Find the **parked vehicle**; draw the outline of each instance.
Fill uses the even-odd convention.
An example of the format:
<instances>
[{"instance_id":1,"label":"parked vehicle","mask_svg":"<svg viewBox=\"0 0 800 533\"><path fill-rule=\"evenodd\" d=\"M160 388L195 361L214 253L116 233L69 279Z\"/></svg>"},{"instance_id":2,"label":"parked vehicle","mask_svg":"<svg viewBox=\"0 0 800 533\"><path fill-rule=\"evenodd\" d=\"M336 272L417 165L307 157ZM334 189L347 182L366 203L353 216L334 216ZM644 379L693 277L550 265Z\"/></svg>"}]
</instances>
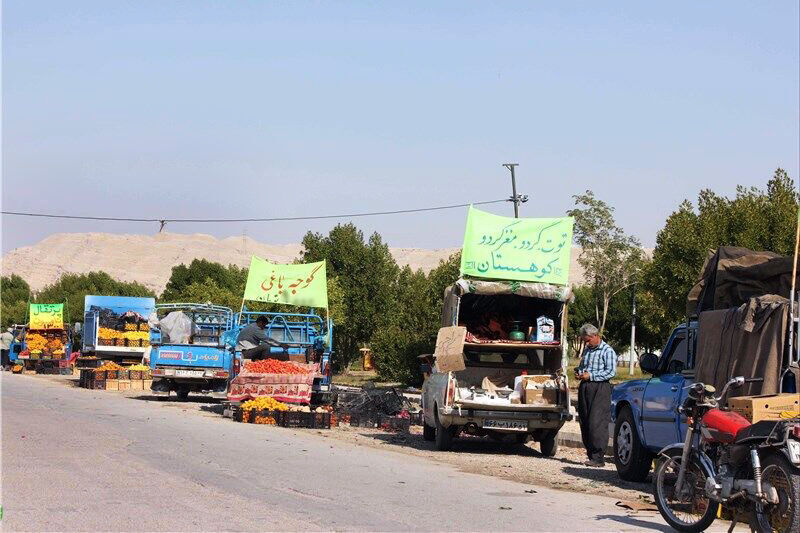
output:
<instances>
[{"instance_id":1,"label":"parked vehicle","mask_svg":"<svg viewBox=\"0 0 800 533\"><path fill-rule=\"evenodd\" d=\"M287 350L290 360L319 364L321 377L315 378L312 390L312 404L327 404L332 400L331 396L333 328L333 321L312 312L306 313L251 312L244 306L242 312L235 317L235 336L246 325L256 321L259 316L267 316L268 322L265 331L269 337L282 344L289 345ZM270 350L275 353L282 353L282 348L274 347ZM241 353L237 351L237 358L241 358Z\"/></svg>"},{"instance_id":2,"label":"parked vehicle","mask_svg":"<svg viewBox=\"0 0 800 533\"><path fill-rule=\"evenodd\" d=\"M648 477L654 455L664 447L682 439L686 431L686 419L678 416L677 410L687 393L686 386L693 382L694 357L697 340L698 325L696 321L678 326L667 341L660 358L652 354L644 354L639 362L642 371L653 375L649 378L629 381L615 386L612 392L611 415L613 424L614 460L618 474L622 479L630 481L643 481Z\"/></svg>"},{"instance_id":3,"label":"parked vehicle","mask_svg":"<svg viewBox=\"0 0 800 533\"><path fill-rule=\"evenodd\" d=\"M426 440L435 441L437 450L449 450L460 433L489 437L507 443L523 443L531 438L538 442L543 455L552 456L557 453L557 434L565 422L571 419L566 365L565 338L567 303L571 297L570 288L534 283L462 280L446 290L442 326L465 326L467 334L463 347L463 363L451 368L429 356L423 357L426 378L422 388L423 435ZM524 396L514 399L515 385L525 375L551 384L547 394L527 403ZM538 341L534 338L537 320L546 316L551 327L549 341ZM487 332L483 324L496 329ZM494 334L498 338L490 339L485 336Z\"/></svg>"},{"instance_id":4,"label":"parked vehicle","mask_svg":"<svg viewBox=\"0 0 800 533\"><path fill-rule=\"evenodd\" d=\"M688 422L677 411L687 397L688 386L697 380L720 388L732 377L757 368L764 382L746 385L737 395L771 394L797 392L800 381L799 355L796 325L797 295L781 296L790 286L793 267L792 258L768 252L755 252L742 248L722 247L706 260L699 280L687 297L687 316L694 317L673 331L660 357L649 353L640 358L640 369L653 377L617 385L612 392L612 419L614 423L614 457L618 473L624 480L641 481L647 478L653 458L658 451L672 442L684 440ZM794 320L789 319L792 305L796 311Z\"/></svg>"},{"instance_id":5,"label":"parked vehicle","mask_svg":"<svg viewBox=\"0 0 800 533\"><path fill-rule=\"evenodd\" d=\"M722 410L718 407L731 388L740 387L749 382L761 382L763 378L746 379L740 376L729 380L718 397L714 396L716 388L697 381L686 388L687 394L678 411L689 419L689 425L684 440L666 447L660 451L654 478L654 495L656 504L662 516L672 528L686 532L699 532L709 527L716 517L721 503L734 512L734 520L747 516L752 529L761 532L787 533L800 531L800 419L766 420L753 424L737 413Z\"/></svg>"},{"instance_id":6,"label":"parked vehicle","mask_svg":"<svg viewBox=\"0 0 800 533\"><path fill-rule=\"evenodd\" d=\"M82 357L95 357L127 363L140 362L149 346L149 329L146 321L155 308L155 298L86 295L84 305L84 318L81 353Z\"/></svg>"},{"instance_id":7,"label":"parked vehicle","mask_svg":"<svg viewBox=\"0 0 800 533\"><path fill-rule=\"evenodd\" d=\"M186 399L190 393L208 393L213 397L224 398L230 381L238 371L238 362L234 353L235 335L232 309L208 304L186 303L156 304L155 312L158 319L150 333L151 350L150 359L153 380L150 388L156 396L168 397L174 391L179 399Z\"/></svg>"}]
</instances>

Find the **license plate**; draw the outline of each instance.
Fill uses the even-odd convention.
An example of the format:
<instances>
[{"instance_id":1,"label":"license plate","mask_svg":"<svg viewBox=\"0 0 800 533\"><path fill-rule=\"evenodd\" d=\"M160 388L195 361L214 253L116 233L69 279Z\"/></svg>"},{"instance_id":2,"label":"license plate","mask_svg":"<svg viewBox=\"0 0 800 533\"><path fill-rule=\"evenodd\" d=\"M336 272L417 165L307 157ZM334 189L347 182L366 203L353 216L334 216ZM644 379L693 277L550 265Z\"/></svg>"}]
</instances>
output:
<instances>
[{"instance_id":1,"label":"license plate","mask_svg":"<svg viewBox=\"0 0 800 533\"><path fill-rule=\"evenodd\" d=\"M184 370L178 369L174 372L176 377L203 377L205 371L188 370Z\"/></svg>"},{"instance_id":2,"label":"license plate","mask_svg":"<svg viewBox=\"0 0 800 533\"><path fill-rule=\"evenodd\" d=\"M483 428L495 429L499 429L521 431L527 431L528 427L526 421L512 420L498 420L488 419L483 422Z\"/></svg>"}]
</instances>

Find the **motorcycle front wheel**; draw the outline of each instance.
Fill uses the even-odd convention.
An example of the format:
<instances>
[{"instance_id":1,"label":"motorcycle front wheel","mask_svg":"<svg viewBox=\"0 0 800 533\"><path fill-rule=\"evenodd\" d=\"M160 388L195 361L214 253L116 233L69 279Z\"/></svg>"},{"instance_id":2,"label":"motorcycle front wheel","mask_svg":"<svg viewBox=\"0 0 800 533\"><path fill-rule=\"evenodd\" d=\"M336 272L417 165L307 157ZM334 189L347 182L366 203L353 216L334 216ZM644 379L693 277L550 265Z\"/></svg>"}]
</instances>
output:
<instances>
[{"instance_id":1,"label":"motorcycle front wheel","mask_svg":"<svg viewBox=\"0 0 800 533\"><path fill-rule=\"evenodd\" d=\"M719 504L708 497L705 491L706 473L696 459L690 458L686 471L684 480L680 493L676 493L675 488L681 461L681 456L673 456L669 458L661 458L654 474L654 498L660 513L666 522L674 529L683 532L700 532L708 528L717 516Z\"/></svg>"}]
</instances>

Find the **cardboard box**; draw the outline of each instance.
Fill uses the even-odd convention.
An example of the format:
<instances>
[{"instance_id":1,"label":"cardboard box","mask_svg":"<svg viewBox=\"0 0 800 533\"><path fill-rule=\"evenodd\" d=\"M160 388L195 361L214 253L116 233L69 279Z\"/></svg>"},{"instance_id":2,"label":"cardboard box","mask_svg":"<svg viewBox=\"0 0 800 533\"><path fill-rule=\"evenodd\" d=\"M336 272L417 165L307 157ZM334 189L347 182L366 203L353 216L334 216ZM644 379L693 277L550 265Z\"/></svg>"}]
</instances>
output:
<instances>
[{"instance_id":1,"label":"cardboard box","mask_svg":"<svg viewBox=\"0 0 800 533\"><path fill-rule=\"evenodd\" d=\"M112 391L117 391L118 389L118 380L105 380L105 390Z\"/></svg>"},{"instance_id":2,"label":"cardboard box","mask_svg":"<svg viewBox=\"0 0 800 533\"><path fill-rule=\"evenodd\" d=\"M129 380L120 380L118 381L119 387L118 391L126 391L131 390L131 381Z\"/></svg>"},{"instance_id":3,"label":"cardboard box","mask_svg":"<svg viewBox=\"0 0 800 533\"><path fill-rule=\"evenodd\" d=\"M152 390L151 389L152 381L151 379L147 379L142 381L143 390L148 391Z\"/></svg>"},{"instance_id":4,"label":"cardboard box","mask_svg":"<svg viewBox=\"0 0 800 533\"><path fill-rule=\"evenodd\" d=\"M143 390L143 381L141 380L131 380L130 383L130 390L135 391L139 391Z\"/></svg>"},{"instance_id":5,"label":"cardboard box","mask_svg":"<svg viewBox=\"0 0 800 533\"><path fill-rule=\"evenodd\" d=\"M753 423L763 420L779 420L782 412L787 411L797 413L800 409L800 394L796 393L786 393L773 395L746 396L728 399L728 405L731 410L743 416Z\"/></svg>"},{"instance_id":6,"label":"cardboard box","mask_svg":"<svg viewBox=\"0 0 800 533\"><path fill-rule=\"evenodd\" d=\"M530 381L525 385L524 392L524 403L530 405L558 405L558 389L550 388L546 389L542 388L534 388L534 383Z\"/></svg>"}]
</instances>

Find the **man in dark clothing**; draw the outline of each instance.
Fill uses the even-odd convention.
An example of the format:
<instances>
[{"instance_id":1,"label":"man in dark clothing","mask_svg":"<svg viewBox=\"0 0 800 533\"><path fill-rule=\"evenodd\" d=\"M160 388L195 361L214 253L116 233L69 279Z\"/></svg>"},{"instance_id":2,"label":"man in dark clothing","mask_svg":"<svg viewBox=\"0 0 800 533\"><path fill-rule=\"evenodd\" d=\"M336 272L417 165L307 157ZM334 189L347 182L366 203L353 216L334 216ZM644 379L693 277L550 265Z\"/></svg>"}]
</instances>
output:
<instances>
[{"instance_id":1,"label":"man in dark clothing","mask_svg":"<svg viewBox=\"0 0 800 533\"><path fill-rule=\"evenodd\" d=\"M243 359L252 360L259 360L268 358L286 361L290 359L286 351L287 345L278 342L268 336L264 330L269 320L264 316L259 316L255 323L251 323L245 326L240 332L237 339L237 350L241 350ZM271 353L271 347L279 347L283 349L283 353Z\"/></svg>"},{"instance_id":2,"label":"man in dark clothing","mask_svg":"<svg viewBox=\"0 0 800 533\"><path fill-rule=\"evenodd\" d=\"M576 378L580 380L578 395L578 412L582 438L589 459L585 464L589 466L601 467L605 465L604 458L609 439L608 426L610 422L611 378L615 376L617 357L613 349L602 340L596 327L590 324L584 324L580 329L580 336L586 346L583 352L580 364L575 370Z\"/></svg>"}]
</instances>

